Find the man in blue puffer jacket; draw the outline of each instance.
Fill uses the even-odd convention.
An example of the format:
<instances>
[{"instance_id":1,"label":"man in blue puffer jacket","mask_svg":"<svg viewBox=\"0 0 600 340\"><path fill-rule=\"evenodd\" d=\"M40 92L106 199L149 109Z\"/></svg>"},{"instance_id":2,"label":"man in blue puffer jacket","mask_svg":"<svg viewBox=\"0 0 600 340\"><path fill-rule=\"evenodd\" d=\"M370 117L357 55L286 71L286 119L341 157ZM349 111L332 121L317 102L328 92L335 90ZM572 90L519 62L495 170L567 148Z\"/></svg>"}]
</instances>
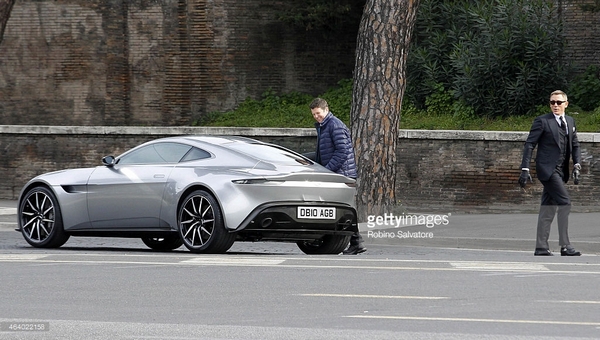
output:
<instances>
[{"instance_id":1,"label":"man in blue puffer jacket","mask_svg":"<svg viewBox=\"0 0 600 340\"><path fill-rule=\"evenodd\" d=\"M315 98L310 105L311 113L316 121L315 126L317 130L318 139L315 161L332 171L354 179L358 178L357 177L356 165L352 143L349 130L344 123L330 112L326 101L320 98ZM367 251L363 244L363 240L359 232L352 235L348 249L344 250L344 254L349 255L354 255Z\"/></svg>"}]
</instances>

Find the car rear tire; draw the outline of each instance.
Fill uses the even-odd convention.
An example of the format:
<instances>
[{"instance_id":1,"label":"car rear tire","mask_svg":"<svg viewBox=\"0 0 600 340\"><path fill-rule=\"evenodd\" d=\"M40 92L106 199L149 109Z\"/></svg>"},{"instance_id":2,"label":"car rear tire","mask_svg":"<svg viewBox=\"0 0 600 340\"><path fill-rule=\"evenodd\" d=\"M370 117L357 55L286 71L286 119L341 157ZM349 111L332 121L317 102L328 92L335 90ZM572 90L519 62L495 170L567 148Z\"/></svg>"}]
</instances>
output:
<instances>
[{"instance_id":1,"label":"car rear tire","mask_svg":"<svg viewBox=\"0 0 600 340\"><path fill-rule=\"evenodd\" d=\"M160 238L154 237L156 238L142 238L142 242L147 246L152 249L158 251L170 251L179 248L183 243L179 234L174 234L176 235L172 235Z\"/></svg>"},{"instance_id":2,"label":"car rear tire","mask_svg":"<svg viewBox=\"0 0 600 340\"><path fill-rule=\"evenodd\" d=\"M225 228L221 210L215 198L209 193L203 190L197 190L188 195L180 206L178 215L179 231L183 243L191 252L198 253L225 253L233 244L237 235L228 232Z\"/></svg>"},{"instance_id":3,"label":"car rear tire","mask_svg":"<svg viewBox=\"0 0 600 340\"><path fill-rule=\"evenodd\" d=\"M303 241L297 242L297 245L301 251L302 251L306 254L312 255L329 254L338 254L342 252L348 245L350 240L350 236L338 235L324 235L321 239L313 241Z\"/></svg>"},{"instance_id":4,"label":"car rear tire","mask_svg":"<svg viewBox=\"0 0 600 340\"><path fill-rule=\"evenodd\" d=\"M19 226L23 236L28 243L34 247L43 248L56 248L61 246L69 239L69 235L64 232L61 211L56 197L51 190L45 187L33 187L25 194L23 199L19 206L18 212L19 220Z\"/></svg>"}]
</instances>

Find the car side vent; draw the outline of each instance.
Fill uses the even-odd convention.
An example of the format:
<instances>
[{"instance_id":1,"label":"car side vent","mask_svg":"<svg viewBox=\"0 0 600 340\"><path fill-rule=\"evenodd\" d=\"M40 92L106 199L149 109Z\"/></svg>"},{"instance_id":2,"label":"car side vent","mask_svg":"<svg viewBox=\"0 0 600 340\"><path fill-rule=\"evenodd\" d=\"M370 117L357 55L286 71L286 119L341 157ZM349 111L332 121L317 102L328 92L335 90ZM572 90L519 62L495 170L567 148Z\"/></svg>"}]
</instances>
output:
<instances>
[{"instance_id":1,"label":"car side vent","mask_svg":"<svg viewBox=\"0 0 600 340\"><path fill-rule=\"evenodd\" d=\"M62 185L63 190L68 193L82 193L86 192L86 186L84 185Z\"/></svg>"}]
</instances>

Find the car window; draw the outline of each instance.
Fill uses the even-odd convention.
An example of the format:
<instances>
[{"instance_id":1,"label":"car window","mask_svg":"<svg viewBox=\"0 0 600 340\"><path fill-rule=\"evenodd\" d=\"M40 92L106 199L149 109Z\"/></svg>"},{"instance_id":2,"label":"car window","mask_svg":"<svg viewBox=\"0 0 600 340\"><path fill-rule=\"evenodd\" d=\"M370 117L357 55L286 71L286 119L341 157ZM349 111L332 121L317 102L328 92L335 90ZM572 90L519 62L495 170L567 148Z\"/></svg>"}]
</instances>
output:
<instances>
[{"instance_id":1,"label":"car window","mask_svg":"<svg viewBox=\"0 0 600 340\"><path fill-rule=\"evenodd\" d=\"M177 143L156 143L140 148L129 153L122 157L118 162L118 164L155 164L176 163L180 161L183 157L191 148L191 146Z\"/></svg>"},{"instance_id":2,"label":"car window","mask_svg":"<svg viewBox=\"0 0 600 340\"><path fill-rule=\"evenodd\" d=\"M233 149L245 153L262 160L274 163L285 164L310 164L310 162L298 155L287 150L269 145L240 143L236 143L229 146Z\"/></svg>"},{"instance_id":3,"label":"car window","mask_svg":"<svg viewBox=\"0 0 600 340\"><path fill-rule=\"evenodd\" d=\"M211 154L207 152L207 151L192 147L187 153L181 160L181 162L196 160L207 158L211 158Z\"/></svg>"}]
</instances>

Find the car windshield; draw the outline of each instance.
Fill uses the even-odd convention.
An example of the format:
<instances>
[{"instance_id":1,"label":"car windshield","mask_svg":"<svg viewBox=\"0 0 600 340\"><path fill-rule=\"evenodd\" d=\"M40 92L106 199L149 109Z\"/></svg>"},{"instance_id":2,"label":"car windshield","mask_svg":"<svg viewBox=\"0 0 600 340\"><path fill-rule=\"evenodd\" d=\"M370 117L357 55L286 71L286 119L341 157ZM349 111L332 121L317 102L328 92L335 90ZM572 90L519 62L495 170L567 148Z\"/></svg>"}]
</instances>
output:
<instances>
[{"instance_id":1,"label":"car windshield","mask_svg":"<svg viewBox=\"0 0 600 340\"><path fill-rule=\"evenodd\" d=\"M234 143L229 146L235 150L268 162L280 164L298 164L309 165L311 162L300 156L287 150L270 145L258 144Z\"/></svg>"}]
</instances>

